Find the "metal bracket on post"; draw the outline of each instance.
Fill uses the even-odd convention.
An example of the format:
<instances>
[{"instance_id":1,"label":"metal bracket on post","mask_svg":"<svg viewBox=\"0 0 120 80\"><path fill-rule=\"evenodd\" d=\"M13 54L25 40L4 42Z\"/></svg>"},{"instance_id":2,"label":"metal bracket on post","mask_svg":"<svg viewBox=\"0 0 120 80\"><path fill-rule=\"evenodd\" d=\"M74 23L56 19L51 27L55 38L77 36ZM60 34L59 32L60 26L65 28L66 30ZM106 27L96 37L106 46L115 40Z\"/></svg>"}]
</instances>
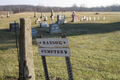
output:
<instances>
[{"instance_id":1,"label":"metal bracket on post","mask_svg":"<svg viewBox=\"0 0 120 80\"><path fill-rule=\"evenodd\" d=\"M45 56L40 56L42 57L42 61L45 74L45 76L46 80L49 80L49 76L47 67L46 60ZM42 38L42 35L38 35L38 38Z\"/></svg>"},{"instance_id":2,"label":"metal bracket on post","mask_svg":"<svg viewBox=\"0 0 120 80\"><path fill-rule=\"evenodd\" d=\"M73 80L73 76L72 71L70 59L69 57L65 57L66 61L67 68L69 77L69 80ZM61 36L62 38L66 38L66 34L62 34Z\"/></svg>"}]
</instances>

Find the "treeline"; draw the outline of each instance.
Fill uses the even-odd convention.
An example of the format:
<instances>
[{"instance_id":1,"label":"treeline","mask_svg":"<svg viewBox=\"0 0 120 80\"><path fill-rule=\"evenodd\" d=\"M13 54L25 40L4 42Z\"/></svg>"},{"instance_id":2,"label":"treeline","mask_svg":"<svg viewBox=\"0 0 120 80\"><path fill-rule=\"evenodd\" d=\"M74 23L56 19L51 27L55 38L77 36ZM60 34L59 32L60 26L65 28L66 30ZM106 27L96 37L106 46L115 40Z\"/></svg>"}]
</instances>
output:
<instances>
[{"instance_id":1,"label":"treeline","mask_svg":"<svg viewBox=\"0 0 120 80\"><path fill-rule=\"evenodd\" d=\"M102 12L102 11L107 12L119 12L120 10L120 5L114 5L103 7L104 6L98 7L94 7L88 8L84 6L76 7L78 6L74 5L71 7L50 7L40 6L26 5L7 5L5 6L0 6L0 11L13 11L13 13L26 12L31 12L35 11L40 12L50 12L51 8L52 10L53 8L54 12L58 12L63 11L61 12L70 11L85 11L85 12L89 11Z\"/></svg>"}]
</instances>

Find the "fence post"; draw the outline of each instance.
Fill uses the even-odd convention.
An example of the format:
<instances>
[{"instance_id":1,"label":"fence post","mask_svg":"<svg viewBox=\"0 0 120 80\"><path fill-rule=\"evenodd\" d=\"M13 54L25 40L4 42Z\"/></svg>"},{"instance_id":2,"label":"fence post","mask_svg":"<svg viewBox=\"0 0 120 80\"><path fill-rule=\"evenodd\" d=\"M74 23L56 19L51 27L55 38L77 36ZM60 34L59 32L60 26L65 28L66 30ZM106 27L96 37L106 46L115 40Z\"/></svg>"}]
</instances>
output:
<instances>
[{"instance_id":1,"label":"fence post","mask_svg":"<svg viewBox=\"0 0 120 80\"><path fill-rule=\"evenodd\" d=\"M34 67L33 61L33 57L32 42L31 27L31 23L30 19L26 18L20 18L20 27L19 42L19 59L20 57L19 64L19 79L17 80L35 80Z\"/></svg>"}]
</instances>

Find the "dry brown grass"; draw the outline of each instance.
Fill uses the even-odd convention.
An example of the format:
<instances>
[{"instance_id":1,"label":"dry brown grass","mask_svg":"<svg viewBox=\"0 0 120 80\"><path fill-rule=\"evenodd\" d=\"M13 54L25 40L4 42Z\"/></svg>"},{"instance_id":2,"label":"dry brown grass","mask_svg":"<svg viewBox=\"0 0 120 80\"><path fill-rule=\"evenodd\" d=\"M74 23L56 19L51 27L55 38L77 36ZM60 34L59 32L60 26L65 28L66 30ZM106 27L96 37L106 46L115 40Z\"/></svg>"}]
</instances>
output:
<instances>
[{"instance_id":1,"label":"dry brown grass","mask_svg":"<svg viewBox=\"0 0 120 80\"><path fill-rule=\"evenodd\" d=\"M13 11L0 11L0 15L7 15L7 12L9 12L9 14L13 14Z\"/></svg>"}]
</instances>

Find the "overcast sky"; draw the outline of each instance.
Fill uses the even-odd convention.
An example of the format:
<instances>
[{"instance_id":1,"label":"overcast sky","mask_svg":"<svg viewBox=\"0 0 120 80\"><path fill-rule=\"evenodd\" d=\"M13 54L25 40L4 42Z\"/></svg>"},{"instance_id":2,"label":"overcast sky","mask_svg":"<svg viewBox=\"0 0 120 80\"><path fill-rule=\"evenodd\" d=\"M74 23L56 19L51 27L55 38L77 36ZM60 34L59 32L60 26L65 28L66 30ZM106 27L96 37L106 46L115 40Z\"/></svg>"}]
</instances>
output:
<instances>
[{"instance_id":1,"label":"overcast sky","mask_svg":"<svg viewBox=\"0 0 120 80\"><path fill-rule=\"evenodd\" d=\"M72 4L76 4L78 7L82 5L80 4L85 4L86 7L93 7L106 6L116 4L120 4L120 0L0 0L0 5L15 5L22 4L20 5L24 4L29 5L33 5L37 6L38 5L48 6L55 7L53 6L62 7L70 7L74 5Z\"/></svg>"}]
</instances>

